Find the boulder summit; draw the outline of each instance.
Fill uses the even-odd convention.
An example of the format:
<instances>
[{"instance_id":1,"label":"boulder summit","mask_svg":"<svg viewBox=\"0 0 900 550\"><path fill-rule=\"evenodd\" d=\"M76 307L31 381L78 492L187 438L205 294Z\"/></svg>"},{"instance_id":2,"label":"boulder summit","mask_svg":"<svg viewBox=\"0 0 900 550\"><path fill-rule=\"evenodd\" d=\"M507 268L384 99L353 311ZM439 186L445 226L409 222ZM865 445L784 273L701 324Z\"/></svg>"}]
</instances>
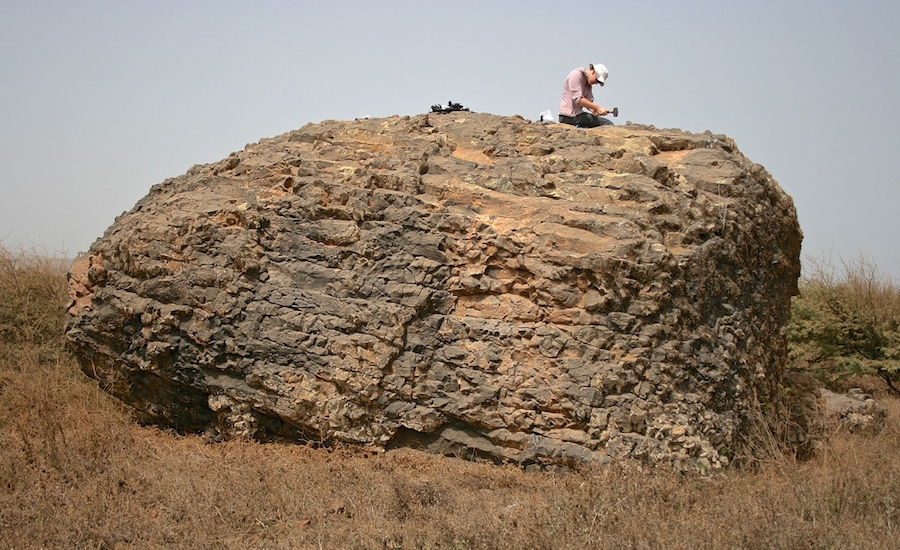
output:
<instances>
[{"instance_id":1,"label":"boulder summit","mask_svg":"<svg viewBox=\"0 0 900 550\"><path fill-rule=\"evenodd\" d=\"M254 144L216 163L198 166L158 185L110 227L71 268L67 336L84 372L149 420L184 431L204 431L222 438L284 438L325 444L343 442L381 449L408 446L435 452L537 465L567 464L625 458L702 470L724 467L753 430L762 403L778 402L783 382L790 297L797 291L801 235L793 203L765 169L744 157L729 137L633 125L585 130L509 117L463 112L315 124Z\"/></svg>"}]
</instances>

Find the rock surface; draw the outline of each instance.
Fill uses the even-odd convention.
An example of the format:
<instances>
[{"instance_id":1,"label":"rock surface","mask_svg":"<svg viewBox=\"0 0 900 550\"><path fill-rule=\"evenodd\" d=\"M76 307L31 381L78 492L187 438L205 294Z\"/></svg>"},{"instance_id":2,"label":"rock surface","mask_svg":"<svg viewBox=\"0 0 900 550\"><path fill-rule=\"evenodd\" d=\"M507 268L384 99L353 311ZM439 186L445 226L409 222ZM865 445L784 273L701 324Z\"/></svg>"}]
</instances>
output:
<instances>
[{"instance_id":1,"label":"rock surface","mask_svg":"<svg viewBox=\"0 0 900 550\"><path fill-rule=\"evenodd\" d=\"M859 388L853 388L845 394L838 394L823 388L819 392L824 403L825 420L836 424L852 433L877 433L883 430L887 415L887 410L876 402L870 395L866 394Z\"/></svg>"},{"instance_id":2,"label":"rock surface","mask_svg":"<svg viewBox=\"0 0 900 550\"><path fill-rule=\"evenodd\" d=\"M730 138L633 125L586 130L482 114L461 113L321 123L253 144L219 162L196 167L157 186L112 225L72 267L67 337L85 373L156 422L183 430L214 430L226 438L286 437L300 441L347 442L380 448L403 446L531 464L561 464L627 458L703 470L723 467L749 427L758 403L777 399L786 352L785 327L798 276L801 235L792 201L762 167L744 158Z\"/></svg>"}]
</instances>

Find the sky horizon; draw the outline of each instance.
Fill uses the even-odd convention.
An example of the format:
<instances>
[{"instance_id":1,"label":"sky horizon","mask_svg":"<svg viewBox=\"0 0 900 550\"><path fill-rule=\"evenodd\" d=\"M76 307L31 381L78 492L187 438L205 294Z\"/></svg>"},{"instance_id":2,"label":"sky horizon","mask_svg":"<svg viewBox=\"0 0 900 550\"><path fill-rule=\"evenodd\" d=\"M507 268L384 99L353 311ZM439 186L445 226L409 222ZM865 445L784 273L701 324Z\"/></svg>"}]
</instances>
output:
<instances>
[{"instance_id":1,"label":"sky horizon","mask_svg":"<svg viewBox=\"0 0 900 550\"><path fill-rule=\"evenodd\" d=\"M899 75L890 61L900 55L900 39L894 29L900 18L900 4L886 1L840 2L761 1L743 6L711 1L614 3L573 1L565 11L577 22L565 25L560 8L533 1L431 3L406 1L261 2L144 0L78 2L0 0L5 15L0 24L0 217L0 244L8 249L35 248L70 256L84 251L156 184L186 172L193 165L218 161L252 143L323 120L422 114L434 103L458 102L475 111L536 120L543 110L557 110L562 83L569 70L592 63L605 63L610 73L607 85L596 93L599 104L621 110L616 121L729 135L748 159L764 166L794 200L803 233L804 266L813 258L852 261L863 255L887 275L900 281L900 218L894 212L900 196L890 161L900 146Z\"/></svg>"}]
</instances>

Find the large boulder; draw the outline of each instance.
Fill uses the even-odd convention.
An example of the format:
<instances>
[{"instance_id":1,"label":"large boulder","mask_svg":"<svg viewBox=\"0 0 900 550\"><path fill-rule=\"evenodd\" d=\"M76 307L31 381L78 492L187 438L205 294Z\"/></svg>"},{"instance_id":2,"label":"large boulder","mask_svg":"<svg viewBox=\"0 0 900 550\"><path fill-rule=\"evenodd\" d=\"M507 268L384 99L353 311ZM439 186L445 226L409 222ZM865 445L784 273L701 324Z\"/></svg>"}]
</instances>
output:
<instances>
[{"instance_id":1,"label":"large boulder","mask_svg":"<svg viewBox=\"0 0 900 550\"><path fill-rule=\"evenodd\" d=\"M314 124L249 146L217 163L197 166L158 185L110 227L72 267L67 337L85 372L152 421L187 431L206 430L227 438L287 437L301 441L346 442L379 448L403 446L531 464L566 464L623 457L701 470L721 468L749 434L763 404L778 401L786 353L785 328L798 276L801 235L792 201L762 167L746 159L728 137L633 125L585 130L485 114L453 113Z\"/></svg>"}]
</instances>

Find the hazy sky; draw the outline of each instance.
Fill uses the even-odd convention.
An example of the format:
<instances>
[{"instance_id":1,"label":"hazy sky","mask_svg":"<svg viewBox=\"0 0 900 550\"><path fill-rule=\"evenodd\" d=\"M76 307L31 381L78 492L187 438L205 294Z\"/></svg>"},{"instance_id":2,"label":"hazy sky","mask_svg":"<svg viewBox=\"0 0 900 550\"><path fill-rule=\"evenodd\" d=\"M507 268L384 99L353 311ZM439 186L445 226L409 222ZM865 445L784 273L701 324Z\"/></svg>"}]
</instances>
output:
<instances>
[{"instance_id":1,"label":"hazy sky","mask_svg":"<svg viewBox=\"0 0 900 550\"><path fill-rule=\"evenodd\" d=\"M749 159L763 165L794 199L804 233L803 256L851 259L864 252L886 273L900 278L899 179L891 164L900 154L900 4L897 0L845 1L818 0L569 2L503 1L187 1L149 0L83 1L0 0L0 240L6 248L37 248L72 256L83 251L155 184L183 173L193 165L217 161L253 142L323 120L422 114L434 103L459 102L474 111L536 119L546 108L556 112L563 80L569 71L592 62L606 63L611 75L596 99L603 105L621 110L617 120L729 135Z\"/></svg>"}]
</instances>

